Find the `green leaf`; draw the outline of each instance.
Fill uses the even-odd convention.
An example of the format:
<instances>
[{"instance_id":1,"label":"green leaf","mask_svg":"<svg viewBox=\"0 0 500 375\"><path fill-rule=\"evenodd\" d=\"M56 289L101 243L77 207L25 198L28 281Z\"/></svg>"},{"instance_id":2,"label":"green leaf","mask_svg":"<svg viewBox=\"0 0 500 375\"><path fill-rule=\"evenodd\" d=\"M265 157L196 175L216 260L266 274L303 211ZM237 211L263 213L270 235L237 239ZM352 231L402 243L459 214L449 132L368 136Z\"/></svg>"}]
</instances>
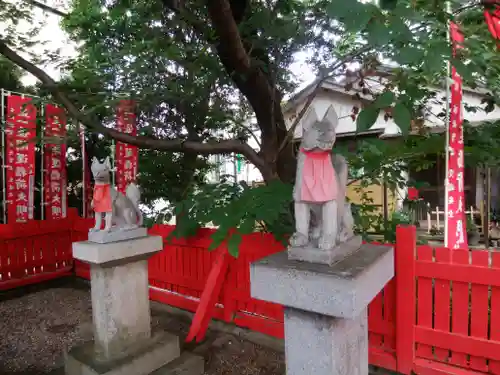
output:
<instances>
[{"instance_id":1,"label":"green leaf","mask_svg":"<svg viewBox=\"0 0 500 375\"><path fill-rule=\"evenodd\" d=\"M473 78L473 68L469 65L464 64L461 60L457 59L452 59L451 63L456 70L464 80L472 80Z\"/></svg>"},{"instance_id":2,"label":"green leaf","mask_svg":"<svg viewBox=\"0 0 500 375\"><path fill-rule=\"evenodd\" d=\"M329 4L326 9L328 14L332 17L337 18L343 18L349 16L350 13L352 9L352 2L350 5L347 1L339 0L331 0ZM358 3L357 5L359 5L358 1L353 1L354 3Z\"/></svg>"},{"instance_id":3,"label":"green leaf","mask_svg":"<svg viewBox=\"0 0 500 375\"><path fill-rule=\"evenodd\" d=\"M239 227L239 232L243 234L249 234L253 232L255 224L255 220L253 217L249 217L244 219Z\"/></svg>"},{"instance_id":4,"label":"green leaf","mask_svg":"<svg viewBox=\"0 0 500 375\"><path fill-rule=\"evenodd\" d=\"M424 68L428 72L433 74L438 72L441 73L446 65L446 61L451 57L447 42L444 43L438 40L436 41L433 40L426 48L426 53L424 59Z\"/></svg>"},{"instance_id":5,"label":"green leaf","mask_svg":"<svg viewBox=\"0 0 500 375\"><path fill-rule=\"evenodd\" d=\"M227 236L227 232L226 231L219 228L216 232L214 232L211 236L212 241L208 249L210 251L212 251L219 247L220 245L224 240Z\"/></svg>"},{"instance_id":6,"label":"green leaf","mask_svg":"<svg viewBox=\"0 0 500 375\"><path fill-rule=\"evenodd\" d=\"M242 236L238 234L234 233L229 239L227 243L228 249L229 254L234 257L237 258L239 254L239 246L242 240Z\"/></svg>"},{"instance_id":7,"label":"green leaf","mask_svg":"<svg viewBox=\"0 0 500 375\"><path fill-rule=\"evenodd\" d=\"M368 33L367 37L368 41L371 45L375 45L382 46L387 44L391 41L391 36L390 31L385 24L377 19L375 19L368 23L367 29L367 33Z\"/></svg>"},{"instance_id":8,"label":"green leaf","mask_svg":"<svg viewBox=\"0 0 500 375\"><path fill-rule=\"evenodd\" d=\"M372 18L377 8L371 4L364 4L356 0L347 1L343 0L331 0L330 4L327 7L327 13L332 17L342 21L348 31L356 32L364 29Z\"/></svg>"},{"instance_id":9,"label":"green leaf","mask_svg":"<svg viewBox=\"0 0 500 375\"><path fill-rule=\"evenodd\" d=\"M394 93L391 91L386 91L377 97L374 103L374 106L379 109L386 108L392 105L393 102L395 97Z\"/></svg>"},{"instance_id":10,"label":"green leaf","mask_svg":"<svg viewBox=\"0 0 500 375\"><path fill-rule=\"evenodd\" d=\"M363 109L359 114L357 118L356 125L357 123L357 131L365 131L371 128L375 123L378 117L379 113L379 109L372 106L368 106Z\"/></svg>"},{"instance_id":11,"label":"green leaf","mask_svg":"<svg viewBox=\"0 0 500 375\"><path fill-rule=\"evenodd\" d=\"M408 130L409 131L412 118L411 114L407 107L402 103L397 103L393 109L392 114L393 118L395 122L399 127L404 135L408 134Z\"/></svg>"},{"instance_id":12,"label":"green leaf","mask_svg":"<svg viewBox=\"0 0 500 375\"><path fill-rule=\"evenodd\" d=\"M379 3L379 7L380 5L381 9L388 10L392 10L396 8L398 1L396 0L380 0Z\"/></svg>"},{"instance_id":13,"label":"green leaf","mask_svg":"<svg viewBox=\"0 0 500 375\"><path fill-rule=\"evenodd\" d=\"M401 64L406 64L410 65L413 64L417 64L422 61L423 61L425 52L423 50L413 47L412 47L407 46L400 49L399 53L396 57L397 62Z\"/></svg>"},{"instance_id":14,"label":"green leaf","mask_svg":"<svg viewBox=\"0 0 500 375\"><path fill-rule=\"evenodd\" d=\"M409 28L405 23L405 19L393 14L390 18L389 26L394 39L395 40L406 43L413 39L413 35Z\"/></svg>"}]
</instances>

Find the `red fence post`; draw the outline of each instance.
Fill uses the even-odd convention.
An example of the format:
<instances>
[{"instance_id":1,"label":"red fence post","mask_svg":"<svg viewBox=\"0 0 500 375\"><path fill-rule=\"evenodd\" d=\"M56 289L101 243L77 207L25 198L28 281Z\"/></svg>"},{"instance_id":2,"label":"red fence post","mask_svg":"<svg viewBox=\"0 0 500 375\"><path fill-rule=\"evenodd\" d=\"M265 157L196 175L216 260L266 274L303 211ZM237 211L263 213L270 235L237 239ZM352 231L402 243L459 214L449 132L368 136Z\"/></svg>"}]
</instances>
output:
<instances>
[{"instance_id":1,"label":"red fence post","mask_svg":"<svg viewBox=\"0 0 500 375\"><path fill-rule=\"evenodd\" d=\"M195 339L198 343L204 338L209 324L213 316L216 307L215 305L221 293L222 287L226 279L229 262L229 255L225 246L218 248L218 254L214 264L209 274L202 293L198 307L195 314L187 337L185 341L189 342Z\"/></svg>"},{"instance_id":2,"label":"red fence post","mask_svg":"<svg viewBox=\"0 0 500 375\"><path fill-rule=\"evenodd\" d=\"M396 303L396 350L397 372L404 374L411 374L415 357L415 330L416 308L416 291L415 268L416 240L416 226L398 226L396 230L395 263Z\"/></svg>"}]
</instances>

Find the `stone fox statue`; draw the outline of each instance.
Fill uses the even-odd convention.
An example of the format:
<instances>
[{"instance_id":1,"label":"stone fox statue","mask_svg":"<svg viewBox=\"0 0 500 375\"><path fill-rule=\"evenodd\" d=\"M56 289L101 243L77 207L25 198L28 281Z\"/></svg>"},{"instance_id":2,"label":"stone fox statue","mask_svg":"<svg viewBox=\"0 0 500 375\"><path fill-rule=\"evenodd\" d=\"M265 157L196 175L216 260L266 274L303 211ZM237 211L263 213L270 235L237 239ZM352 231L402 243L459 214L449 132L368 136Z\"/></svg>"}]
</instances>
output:
<instances>
[{"instance_id":1,"label":"stone fox statue","mask_svg":"<svg viewBox=\"0 0 500 375\"><path fill-rule=\"evenodd\" d=\"M133 183L129 184L126 189L126 194L124 195L111 186L110 180L111 164L108 156L102 164L98 159L94 157L92 163L91 168L95 183L92 204L95 214L95 226L90 231L99 231L101 227L103 212L105 215L105 226L104 231L110 231L113 224L119 229L132 229L142 225L143 221L143 217L139 208L140 194L139 188Z\"/></svg>"},{"instance_id":2,"label":"stone fox statue","mask_svg":"<svg viewBox=\"0 0 500 375\"><path fill-rule=\"evenodd\" d=\"M347 240L353 236L353 221L350 204L345 201L348 172L348 166L344 156L332 154L332 148L335 142L338 118L334 109L331 105L322 120L318 120L316 112L311 108L305 118L303 124L304 132L299 151L295 186L294 191L296 230L290 241L292 247L301 247L310 245L326 250L333 248L339 243Z\"/></svg>"}]
</instances>

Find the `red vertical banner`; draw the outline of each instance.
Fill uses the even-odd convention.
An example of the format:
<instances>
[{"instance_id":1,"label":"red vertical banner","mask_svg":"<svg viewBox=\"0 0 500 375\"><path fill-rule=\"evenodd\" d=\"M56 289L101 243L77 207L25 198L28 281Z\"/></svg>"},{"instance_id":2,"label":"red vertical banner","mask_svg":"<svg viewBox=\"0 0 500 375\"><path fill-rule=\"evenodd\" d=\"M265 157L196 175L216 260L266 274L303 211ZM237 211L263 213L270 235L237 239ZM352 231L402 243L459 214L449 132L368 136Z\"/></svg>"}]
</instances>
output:
<instances>
[{"instance_id":1,"label":"red vertical banner","mask_svg":"<svg viewBox=\"0 0 500 375\"><path fill-rule=\"evenodd\" d=\"M486 3L485 5L484 15L489 30L492 36L497 42L497 47L500 48L500 6L491 4L490 7L486 7Z\"/></svg>"},{"instance_id":2,"label":"red vertical banner","mask_svg":"<svg viewBox=\"0 0 500 375\"><path fill-rule=\"evenodd\" d=\"M126 188L131 182L135 182L136 178L138 161L138 147L120 142L117 142L116 147L116 180L117 190L124 193ZM117 109L117 130L126 133L133 135L137 135L137 131L135 111L135 103L131 100L121 100Z\"/></svg>"},{"instance_id":3,"label":"red vertical banner","mask_svg":"<svg viewBox=\"0 0 500 375\"><path fill-rule=\"evenodd\" d=\"M35 164L36 111L36 107L32 103L32 99L15 95L11 95L7 97L6 139L6 173L7 211L9 223L18 222L25 222L33 218L34 200Z\"/></svg>"},{"instance_id":4,"label":"red vertical banner","mask_svg":"<svg viewBox=\"0 0 500 375\"><path fill-rule=\"evenodd\" d=\"M48 103L45 108L46 120L44 139L44 194L44 199L46 206L46 219L58 219L66 217L67 211L67 184L66 161L66 146L65 142L66 132L66 115L64 109Z\"/></svg>"},{"instance_id":5,"label":"red vertical banner","mask_svg":"<svg viewBox=\"0 0 500 375\"><path fill-rule=\"evenodd\" d=\"M466 229L466 225L464 185L464 148L462 98L462 79L453 66L452 68L452 80L449 117L449 127L448 148L447 153L448 157L447 184L447 199L446 203L447 223L447 233L446 244L448 248L456 249L463 248L468 248ZM450 28L450 34L453 45L453 54L455 54L456 49L461 48L464 38L455 23L451 23Z\"/></svg>"},{"instance_id":6,"label":"red vertical banner","mask_svg":"<svg viewBox=\"0 0 500 375\"><path fill-rule=\"evenodd\" d=\"M91 206L93 195L93 190L91 182L91 174L86 148L85 127L81 124L79 124L79 131L81 146L82 172L82 217L93 217L93 210Z\"/></svg>"}]
</instances>

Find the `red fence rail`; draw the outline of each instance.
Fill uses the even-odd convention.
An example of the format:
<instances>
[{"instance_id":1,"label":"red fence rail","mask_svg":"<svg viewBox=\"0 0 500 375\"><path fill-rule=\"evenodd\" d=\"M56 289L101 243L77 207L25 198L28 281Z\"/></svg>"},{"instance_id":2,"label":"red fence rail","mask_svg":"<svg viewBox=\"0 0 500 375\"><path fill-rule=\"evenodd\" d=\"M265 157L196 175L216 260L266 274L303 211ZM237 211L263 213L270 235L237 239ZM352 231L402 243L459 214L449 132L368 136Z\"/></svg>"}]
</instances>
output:
<instances>
[{"instance_id":1,"label":"red fence rail","mask_svg":"<svg viewBox=\"0 0 500 375\"><path fill-rule=\"evenodd\" d=\"M50 280L59 277L72 275L73 261L71 246L73 239L72 235L73 231L74 217L70 217L62 220L40 221L32 221L27 223L5 224L0 225L0 291Z\"/></svg>"},{"instance_id":2,"label":"red fence rail","mask_svg":"<svg viewBox=\"0 0 500 375\"><path fill-rule=\"evenodd\" d=\"M396 275L369 305L369 327L370 363L405 374L415 373L424 375L453 374L487 374L500 375L500 252L453 250L416 245L415 227L402 227L397 230L395 257ZM282 306L250 298L249 264L255 260L282 250L283 246L270 236L257 233L245 236L238 260L228 256L225 247L212 252L207 251L212 230L203 228L196 238L165 242L163 251L151 258L149 266L150 297L154 300L196 312L194 322L202 332L204 324L212 317L278 337L283 337L283 311ZM67 274L72 263L70 245L71 241L85 239L91 223L86 219L74 218L58 221L0 226L0 290ZM222 274L223 282L212 300L206 298L210 278ZM150 228L150 233L166 238L174 227L163 225ZM89 278L87 265L74 261L74 270L77 276ZM197 321L205 302L206 315Z\"/></svg>"}]
</instances>

